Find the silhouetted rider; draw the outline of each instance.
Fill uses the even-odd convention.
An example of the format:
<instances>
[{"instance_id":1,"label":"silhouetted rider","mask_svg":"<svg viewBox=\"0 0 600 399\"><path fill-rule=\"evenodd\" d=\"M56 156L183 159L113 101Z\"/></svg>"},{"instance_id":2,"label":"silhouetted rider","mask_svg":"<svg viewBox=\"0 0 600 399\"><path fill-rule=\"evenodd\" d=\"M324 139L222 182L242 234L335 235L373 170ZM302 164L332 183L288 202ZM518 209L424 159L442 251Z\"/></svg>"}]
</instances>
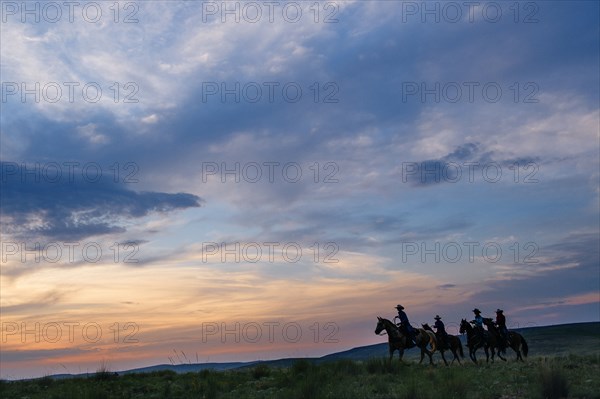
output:
<instances>
[{"instance_id":1,"label":"silhouetted rider","mask_svg":"<svg viewBox=\"0 0 600 399\"><path fill-rule=\"evenodd\" d=\"M445 346L449 347L450 345L449 344L448 333L446 332L444 323L441 320L441 316L437 315L433 318L436 320L433 327L436 329L436 335L442 339L445 343Z\"/></svg>"},{"instance_id":2,"label":"silhouetted rider","mask_svg":"<svg viewBox=\"0 0 600 399\"><path fill-rule=\"evenodd\" d=\"M474 324L475 330L481 339L485 338L484 337L483 318L481 315L481 311L477 308L476 307L473 311L474 315L475 313L475 318L470 323Z\"/></svg>"},{"instance_id":3,"label":"silhouetted rider","mask_svg":"<svg viewBox=\"0 0 600 399\"><path fill-rule=\"evenodd\" d=\"M396 316L400 322L398 325L405 333L411 341L412 345L416 345L415 332L409 321L407 316L402 305L398 304L396 308L398 312L398 316Z\"/></svg>"},{"instance_id":4,"label":"silhouetted rider","mask_svg":"<svg viewBox=\"0 0 600 399\"><path fill-rule=\"evenodd\" d=\"M497 327L502 339L509 345L510 345L508 330L506 326L506 319L503 313L503 309L497 309L496 312L496 319L495 324Z\"/></svg>"}]
</instances>

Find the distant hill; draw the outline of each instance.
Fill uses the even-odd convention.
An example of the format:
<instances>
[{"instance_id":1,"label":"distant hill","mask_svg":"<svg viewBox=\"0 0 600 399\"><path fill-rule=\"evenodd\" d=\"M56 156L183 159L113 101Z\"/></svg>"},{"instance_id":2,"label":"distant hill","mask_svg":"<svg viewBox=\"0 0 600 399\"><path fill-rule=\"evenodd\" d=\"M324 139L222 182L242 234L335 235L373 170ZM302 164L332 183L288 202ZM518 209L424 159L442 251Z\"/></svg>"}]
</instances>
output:
<instances>
[{"instance_id":1,"label":"distant hill","mask_svg":"<svg viewBox=\"0 0 600 399\"><path fill-rule=\"evenodd\" d=\"M564 356L570 354L580 355L591 354L600 354L600 322L590 322L514 329L523 335L529 346L529 356ZM120 375L136 373L146 373L165 370L169 370L179 373L197 372L207 369L220 371L253 367L259 364L265 364L271 367L289 367L300 358L286 358L274 360L245 362L182 364L178 365L164 364L116 372ZM344 351L330 354L316 358L301 358L317 363L346 359L356 361L363 361L373 358L389 357L387 338L382 337L382 343L354 348ZM408 361L418 360L421 354L418 350L412 349L405 352L404 359ZM50 376L57 379L91 375L95 373L85 374L62 374ZM509 359L514 356L514 352L508 350ZM464 345L466 340L463 335L461 339ZM397 351L394 356L398 358Z\"/></svg>"},{"instance_id":2,"label":"distant hill","mask_svg":"<svg viewBox=\"0 0 600 399\"><path fill-rule=\"evenodd\" d=\"M529 356L561 356L570 354L583 355L596 353L600 355L600 322L592 322L588 323L577 323L515 329L510 329L522 334L528 343L529 349ZM335 353L321 357L318 361L343 359L364 360L374 357L389 356L387 338L384 343L354 348L346 351ZM404 359L420 358L420 352L413 349L405 352ZM466 336L461 336L461 342L466 346ZM515 354L510 349L509 356ZM567 335L571 339L566 339ZM396 351L395 356L399 356Z\"/></svg>"},{"instance_id":3,"label":"distant hill","mask_svg":"<svg viewBox=\"0 0 600 399\"><path fill-rule=\"evenodd\" d=\"M517 329L527 340L530 350L529 356L544 356L555 355L562 356L570 354L580 355L600 353L600 322L595 322L591 323L577 323L548 326Z\"/></svg>"}]
</instances>

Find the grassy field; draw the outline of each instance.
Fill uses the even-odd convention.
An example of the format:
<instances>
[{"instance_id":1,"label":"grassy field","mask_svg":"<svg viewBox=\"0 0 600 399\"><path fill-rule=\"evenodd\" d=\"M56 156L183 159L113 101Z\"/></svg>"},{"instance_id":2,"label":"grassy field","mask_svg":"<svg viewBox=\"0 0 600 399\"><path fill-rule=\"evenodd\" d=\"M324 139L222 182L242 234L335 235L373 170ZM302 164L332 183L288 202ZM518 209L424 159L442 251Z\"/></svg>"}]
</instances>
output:
<instances>
[{"instance_id":1,"label":"grassy field","mask_svg":"<svg viewBox=\"0 0 600 399\"><path fill-rule=\"evenodd\" d=\"M171 398L304 398L429 398L433 399L472 398L600 398L600 322L555 326L539 327L521 330L530 346L529 358L523 363L516 363L514 351L509 350L506 362L485 363L483 352L479 351L477 359L484 362L476 365L465 357L462 365L443 366L438 354L434 355L436 366L418 365L414 360L418 352L413 350L401 365L396 356L390 364L385 356L387 344L359 348L327 356L321 359L278 361L224 371L205 370L197 372L177 373L171 370L117 375L109 371L102 371L90 376L60 379L48 377L32 380L0 381L0 398L36 399Z\"/></svg>"},{"instance_id":2,"label":"grassy field","mask_svg":"<svg viewBox=\"0 0 600 399\"><path fill-rule=\"evenodd\" d=\"M450 367L421 365L410 363L401 364L396 360L390 365L385 359L373 359L366 361L341 360L319 364L303 360L298 361L288 368L273 368L263 364L246 370L218 371L205 370L198 373L177 374L171 371L117 376L109 372L99 373L92 377L55 380L48 377L29 381L0 382L0 398L51 398L70 399L131 398L356 398L559 398L600 398L600 356L531 357L525 364L512 361L478 365L465 362L463 366L454 365Z\"/></svg>"}]
</instances>

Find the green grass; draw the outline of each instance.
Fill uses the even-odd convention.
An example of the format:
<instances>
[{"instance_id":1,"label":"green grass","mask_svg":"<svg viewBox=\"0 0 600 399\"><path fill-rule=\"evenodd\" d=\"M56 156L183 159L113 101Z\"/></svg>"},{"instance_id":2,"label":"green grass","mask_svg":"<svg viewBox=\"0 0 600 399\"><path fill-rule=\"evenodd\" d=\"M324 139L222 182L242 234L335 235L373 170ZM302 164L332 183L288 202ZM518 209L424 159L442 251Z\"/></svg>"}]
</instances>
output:
<instances>
[{"instance_id":1,"label":"green grass","mask_svg":"<svg viewBox=\"0 0 600 399\"><path fill-rule=\"evenodd\" d=\"M411 362L400 364L396 358L391 364L385 359L371 359L363 362L347 360L341 360L317 364L304 360L297 361L291 367L281 368L262 365L241 370L225 371L213 371L207 370L197 373L177 374L171 371L115 376L106 372L93 377L53 380L47 377L28 381L0 381L0 398L79 398L83 399L120 398L331 398L339 399L348 398L494 398L498 399L519 398L600 398L600 363L598 355L590 356L571 355L567 356L529 358L525 363L518 363L514 361L475 365L471 363L446 367L440 364L435 366L421 365Z\"/></svg>"}]
</instances>

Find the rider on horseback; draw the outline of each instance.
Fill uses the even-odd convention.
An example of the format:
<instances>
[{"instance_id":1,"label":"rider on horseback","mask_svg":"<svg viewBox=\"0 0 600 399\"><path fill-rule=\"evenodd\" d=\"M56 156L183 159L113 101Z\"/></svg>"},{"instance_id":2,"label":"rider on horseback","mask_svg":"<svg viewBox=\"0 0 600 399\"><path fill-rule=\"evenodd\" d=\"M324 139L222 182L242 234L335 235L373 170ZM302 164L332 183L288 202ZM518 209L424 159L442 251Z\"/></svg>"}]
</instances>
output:
<instances>
[{"instance_id":1,"label":"rider on horseback","mask_svg":"<svg viewBox=\"0 0 600 399\"><path fill-rule=\"evenodd\" d=\"M446 332L444 323L441 320L441 316L437 315L433 318L436 320L433 327L436 329L436 334L444 343L446 347L450 347L448 336L448 333Z\"/></svg>"},{"instance_id":2,"label":"rider on horseback","mask_svg":"<svg viewBox=\"0 0 600 399\"><path fill-rule=\"evenodd\" d=\"M398 304L396 307L398 314L394 319L398 318L401 321L398 325L405 334L410 340L410 344L416 346L415 332L409 321L407 316L402 305Z\"/></svg>"},{"instance_id":3,"label":"rider on horseback","mask_svg":"<svg viewBox=\"0 0 600 399\"><path fill-rule=\"evenodd\" d=\"M506 326L506 319L503 313L503 309L497 309L496 312L496 319L495 324L497 327L503 341L503 344L507 344L510 345L510 340L507 327Z\"/></svg>"},{"instance_id":4,"label":"rider on horseback","mask_svg":"<svg viewBox=\"0 0 600 399\"><path fill-rule=\"evenodd\" d=\"M476 307L473 311L475 315L475 319L470 322L474 324L475 330L478 335L482 340L484 337L483 318L481 315L481 311L477 308Z\"/></svg>"}]
</instances>

